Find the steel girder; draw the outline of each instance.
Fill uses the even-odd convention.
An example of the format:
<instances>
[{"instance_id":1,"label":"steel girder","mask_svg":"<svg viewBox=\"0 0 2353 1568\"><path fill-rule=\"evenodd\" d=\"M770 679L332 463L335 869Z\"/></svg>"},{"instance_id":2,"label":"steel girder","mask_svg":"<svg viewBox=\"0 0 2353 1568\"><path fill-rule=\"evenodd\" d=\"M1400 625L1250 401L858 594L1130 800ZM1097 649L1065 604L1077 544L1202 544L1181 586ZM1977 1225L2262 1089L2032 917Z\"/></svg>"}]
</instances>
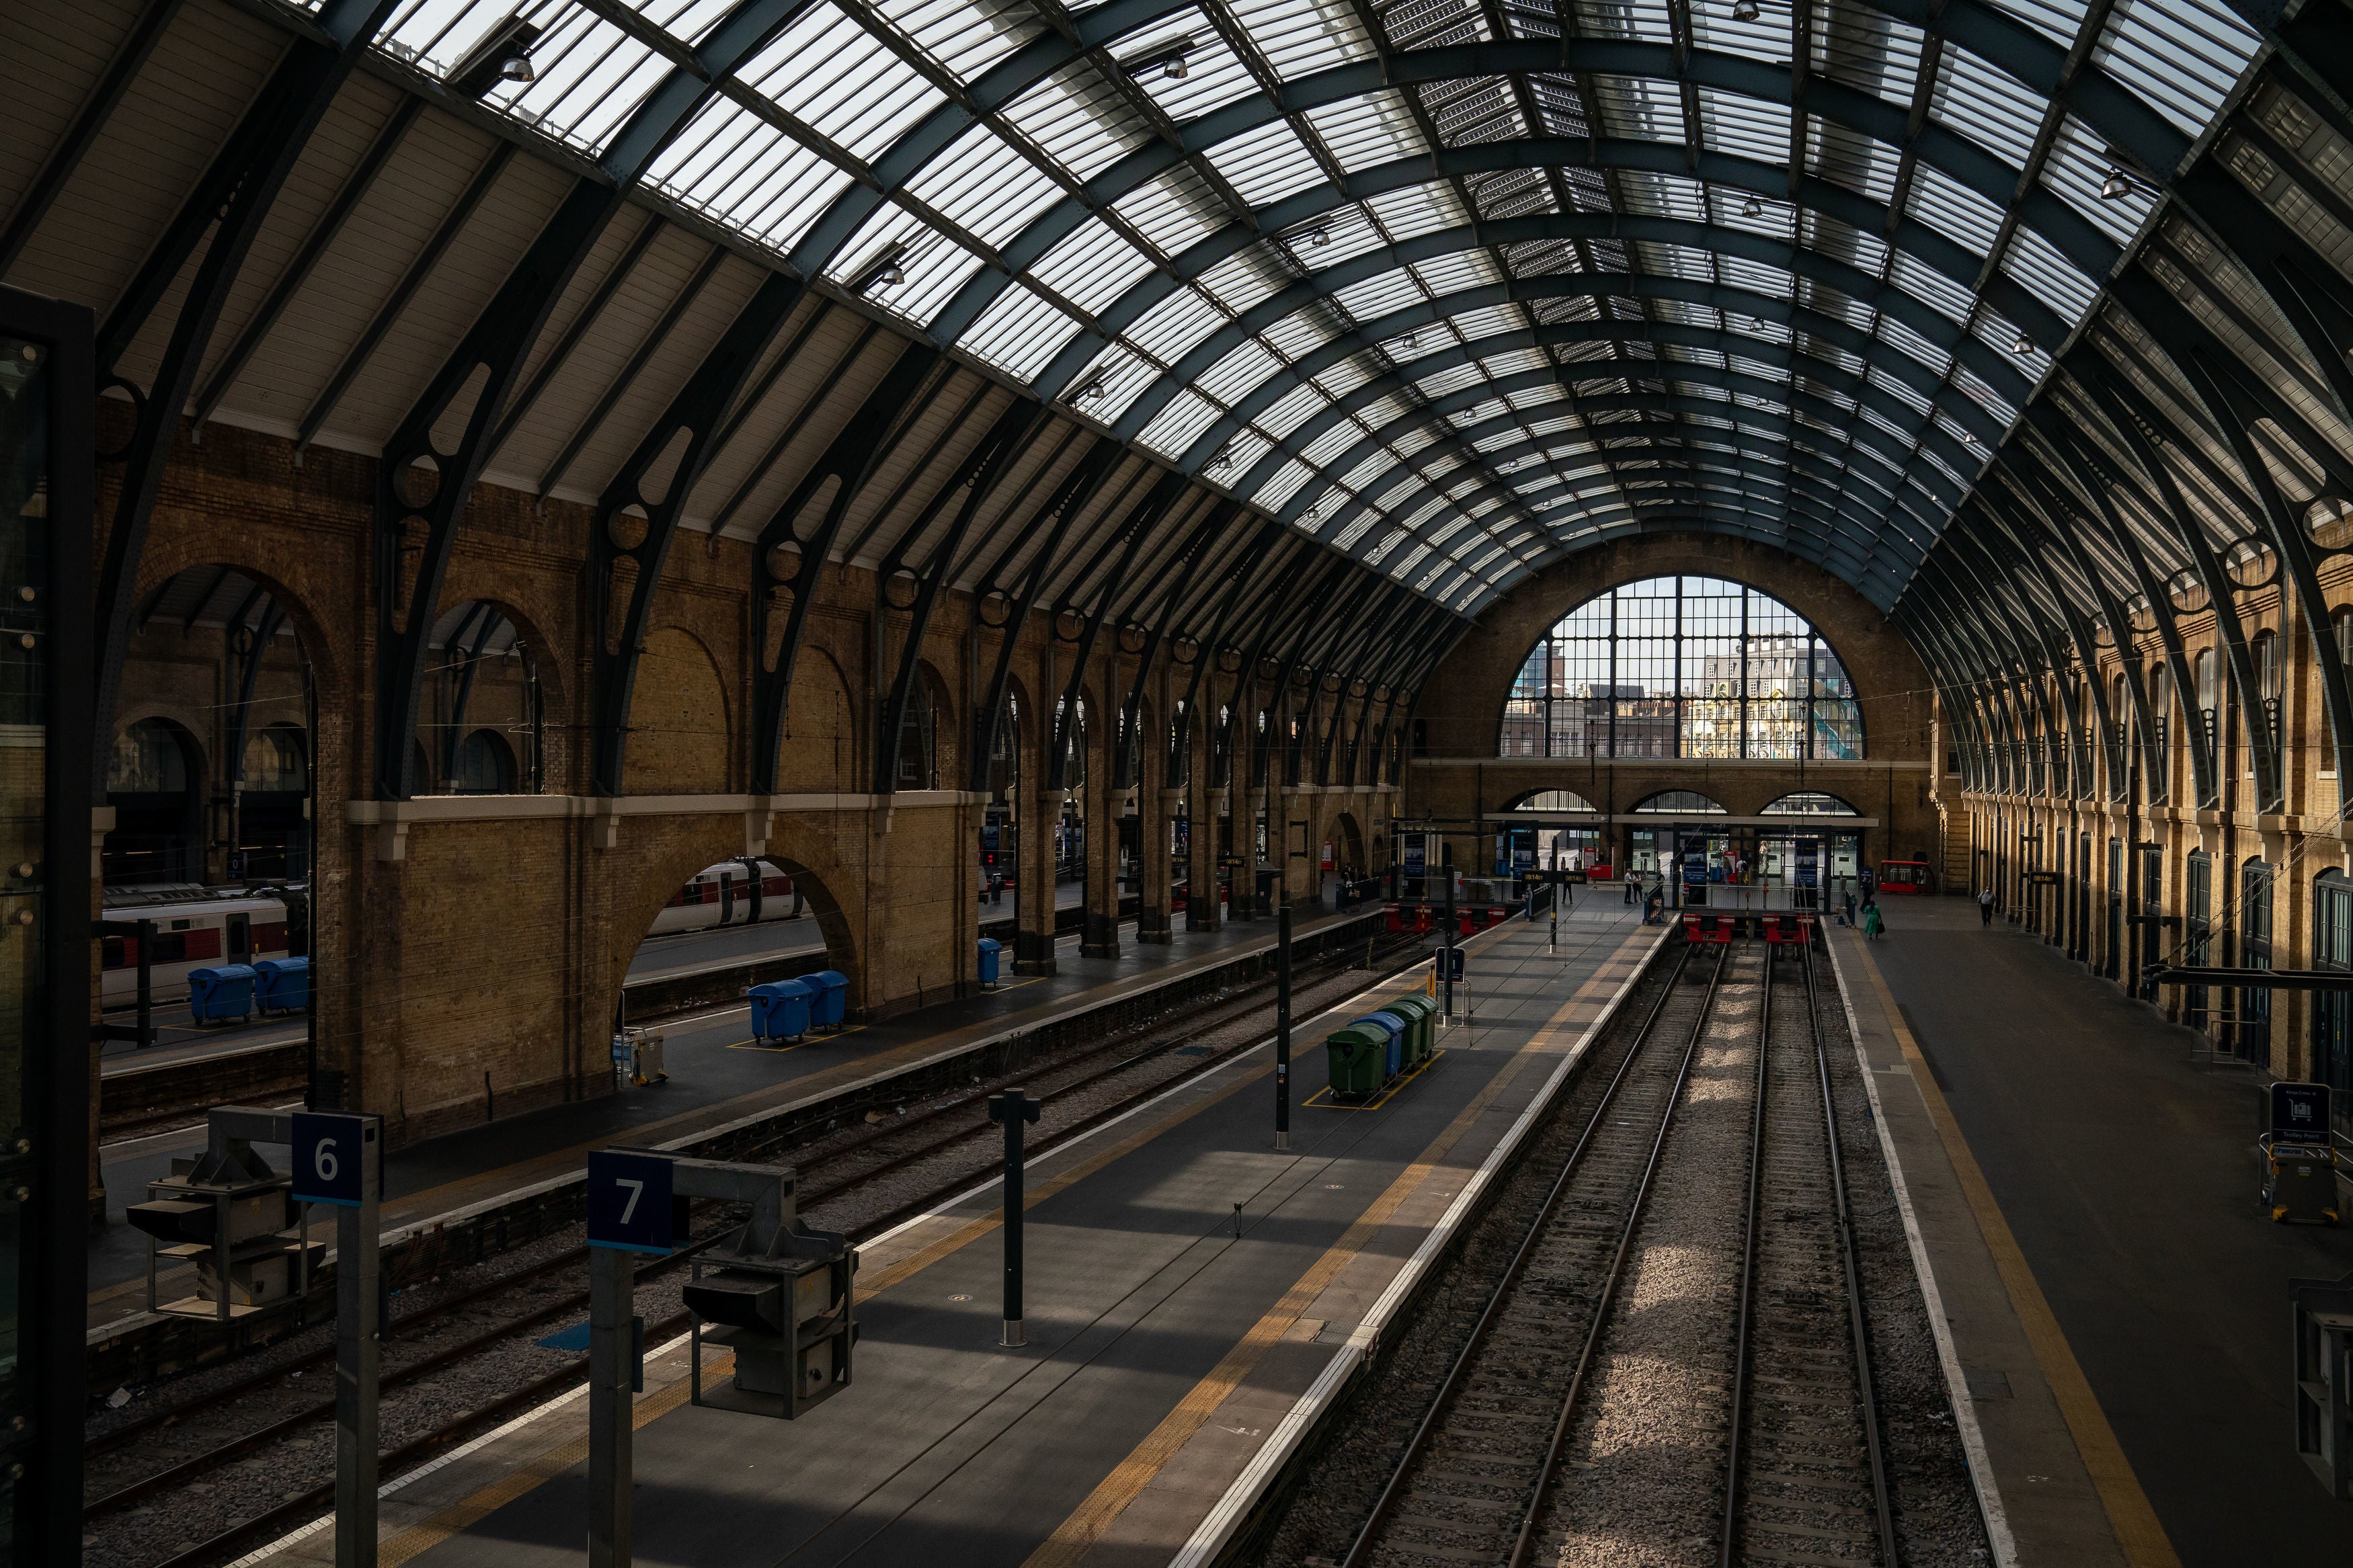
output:
<instances>
[{"instance_id":1,"label":"steel girder","mask_svg":"<svg viewBox=\"0 0 2353 1568\"><path fill-rule=\"evenodd\" d=\"M1137 554L1183 492L1186 481L1180 474L1164 472L1130 511L1114 537L1122 541L1120 563L1099 595L1094 611L1085 616L1064 689L1052 712L1051 746L1047 760L1049 790L1066 787L1066 765L1089 661L1105 621L1110 617L1120 586L1127 582ZM1117 715L1107 710L1099 721L1110 727L1108 742L1117 743Z\"/></svg>"},{"instance_id":2,"label":"steel girder","mask_svg":"<svg viewBox=\"0 0 2353 1568\"><path fill-rule=\"evenodd\" d=\"M1055 488L998 564L1040 525L1050 520L1051 531L1043 546L1030 558L1018 595L1012 595L1006 620L1000 626L998 653L983 703L974 716L975 730L969 787L977 794L988 790L987 763L1010 684L1018 639L1067 534L1118 467L1123 453L1114 442L1098 441L1085 451ZM980 597L1002 596L1002 586L992 572L991 587ZM1041 692L1037 699L1042 714L1045 700Z\"/></svg>"},{"instance_id":3,"label":"steel girder","mask_svg":"<svg viewBox=\"0 0 2353 1568\"><path fill-rule=\"evenodd\" d=\"M592 609L592 704L596 728L591 749L590 790L600 796L622 794L634 688L662 571L691 493L718 448L717 430L770 343L805 297L805 286L780 274L770 273L607 485L597 506L591 531L587 585ZM631 563L627 606L614 623L617 578L623 560ZM670 458L666 479L650 483Z\"/></svg>"},{"instance_id":4,"label":"steel girder","mask_svg":"<svg viewBox=\"0 0 2353 1568\"><path fill-rule=\"evenodd\" d=\"M887 589L904 548L922 533L947 500L960 491L964 497L946 535L934 546L924 566L915 571L920 584L903 636L897 669L877 721L877 751L872 794L895 794L903 721L914 681L920 678L920 649L959 549L979 510L1004 479L1041 417L1042 411L1018 398L998 416L926 509L923 518L902 534L901 549L877 571L876 624L885 620Z\"/></svg>"},{"instance_id":5,"label":"steel girder","mask_svg":"<svg viewBox=\"0 0 2353 1568\"><path fill-rule=\"evenodd\" d=\"M2087 385L2109 416L2110 423L2156 486L2164 514L2171 519L2208 598L2232 683L2244 701L2261 700L2252 657L2232 595L2232 586L2201 526L2182 498L2171 469L2152 441L2155 422L2146 426L2133 416L2139 411L2162 416L2128 382L2094 360ZM2259 795L2266 809L2280 799L2280 768L2267 724L2247 725ZM2218 761L2222 755L2220 714L2212 744ZM2196 699L2195 687L2185 689L2185 711ZM2202 460L2191 444L2178 446Z\"/></svg>"},{"instance_id":6,"label":"steel girder","mask_svg":"<svg viewBox=\"0 0 2353 1568\"><path fill-rule=\"evenodd\" d=\"M1262 523L1230 566L1230 579L1207 638L1198 641L1186 695L1181 703L1178 732L1172 740L1169 761L1169 781L1175 784L1178 768L1189 766L1191 727L1198 715L1200 693L1210 668L1231 629L1232 619L1244 590L1255 577L1259 566L1285 534L1277 524ZM1217 787L1222 763L1217 749L1225 743L1222 724L1209 731L1213 749L1207 787Z\"/></svg>"},{"instance_id":7,"label":"steel girder","mask_svg":"<svg viewBox=\"0 0 2353 1568\"><path fill-rule=\"evenodd\" d=\"M314 130L393 5L395 0L327 0L314 19L318 33L291 42L268 80L118 300L96 338L100 385L127 393L135 411L133 430L123 448L103 457L123 462L123 472L98 581L93 732L95 779L104 780L146 536L181 419L215 329L257 236ZM142 390L119 368L135 339L201 247L202 254L189 280L153 383Z\"/></svg>"},{"instance_id":8,"label":"steel girder","mask_svg":"<svg viewBox=\"0 0 2353 1568\"><path fill-rule=\"evenodd\" d=\"M1118 789L1145 784L1143 760L1145 752L1139 729L1143 700L1150 672L1167 638L1175 616L1188 592L1195 573L1213 548L1215 539L1240 511L1239 503L1222 499L1211 504L1179 548L1175 566L1175 579L1161 599L1143 648L1139 651L1136 673L1120 709L1120 734L1134 737L1134 744L1122 744L1116 751L1113 784ZM1127 775L1131 754L1135 763L1136 777ZM1163 715L1174 729L1174 715Z\"/></svg>"},{"instance_id":9,"label":"steel girder","mask_svg":"<svg viewBox=\"0 0 2353 1568\"><path fill-rule=\"evenodd\" d=\"M938 351L915 343L905 348L762 529L754 547L755 647L763 654L754 671L751 794L776 794L794 670L806 636L820 575L851 504L891 445L891 438L941 365ZM807 539L796 532L800 514L829 482L836 487L826 509ZM780 611L776 603L780 590L789 600L789 608Z\"/></svg>"},{"instance_id":10,"label":"steel girder","mask_svg":"<svg viewBox=\"0 0 2353 1568\"><path fill-rule=\"evenodd\" d=\"M411 748L426 648L459 519L502 427L497 423L521 366L559 300L655 156L685 124L709 92L711 81L745 60L788 19L790 7L778 0L746 0L706 34L692 63L675 65L607 144L596 177L582 175L381 451L375 500L377 647L375 782L378 799L408 799L416 789ZM624 548L611 535L623 507L643 502L635 490L663 448L640 449L615 481L631 499L613 503L609 486L591 543L591 582L603 591L619 553L640 562L621 642L600 637L596 657L598 738L592 753L592 783L602 792L616 792L637 648L656 579L692 479L711 453L711 427L800 291L798 283L778 278L762 288L737 323L748 329L773 311L776 319L754 344L723 342L688 382L696 401L670 412L692 416L691 468L682 465L662 504L650 508L645 539ZM467 421L453 452L435 447L433 430L461 405ZM431 493L420 502L404 493L419 465L435 472ZM403 568L411 523L423 528L413 573ZM682 426L666 418L662 441ZM599 592L599 626L610 611Z\"/></svg>"},{"instance_id":11,"label":"steel girder","mask_svg":"<svg viewBox=\"0 0 2353 1568\"><path fill-rule=\"evenodd\" d=\"M2140 595L2148 605L2172 678L2177 707L2187 715L2195 689L2194 678L2169 595L2151 569L2134 528L2118 512L2107 487L2114 481L2103 458L2087 450L2082 432L2064 427L2058 415L2043 409L2040 423L2052 447L2094 510L2131 569ZM2202 725L2190 725L2186 742L2191 759L2195 798L2207 809L2219 800L2219 771L2211 742ZM2097 372L2086 367L2080 350L2071 357L2070 373L2079 385L2088 385L2088 376ZM2152 752L2153 780L2167 779L2159 752ZM2160 716L2160 723L2170 721L2170 714Z\"/></svg>"},{"instance_id":12,"label":"steel girder","mask_svg":"<svg viewBox=\"0 0 2353 1568\"><path fill-rule=\"evenodd\" d=\"M2010 476L2017 492L2010 506L2001 506L1991 493L1979 492L1987 518L2009 535L2032 564L2057 608L2089 684L2101 754L2107 764L2109 799L2124 799L2126 762L2120 728L2099 676L2097 638L2062 577L2052 558L2060 548L2033 496L2011 470ZM2112 629L2121 626L2115 605L2095 573L2088 573L2091 591ZM2088 798L2096 780L2087 751L2076 783L2078 795ZM2080 731L2084 720L2079 707L2071 704L2071 719Z\"/></svg>"},{"instance_id":13,"label":"steel girder","mask_svg":"<svg viewBox=\"0 0 2353 1568\"><path fill-rule=\"evenodd\" d=\"M2045 533L2058 541L2086 581L2111 631L2127 695L2139 727L2152 799L2163 795L2162 754L2141 666L2133 652L2131 618L2077 533L2080 510L2073 491L2059 478L2042 468L2040 458L2021 446L2010 470L2029 508L2037 514ZM2125 742L2119 719L2110 752L2110 799L2126 800L2129 794Z\"/></svg>"}]
</instances>

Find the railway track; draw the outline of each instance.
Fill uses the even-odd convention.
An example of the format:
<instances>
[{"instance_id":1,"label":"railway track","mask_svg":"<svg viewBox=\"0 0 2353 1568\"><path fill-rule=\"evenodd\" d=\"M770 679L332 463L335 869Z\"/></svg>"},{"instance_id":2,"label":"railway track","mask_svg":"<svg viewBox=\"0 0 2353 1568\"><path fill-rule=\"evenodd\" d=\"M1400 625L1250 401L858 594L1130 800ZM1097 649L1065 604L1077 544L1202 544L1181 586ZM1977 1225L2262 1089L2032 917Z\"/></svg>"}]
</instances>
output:
<instances>
[{"instance_id":1,"label":"railway track","mask_svg":"<svg viewBox=\"0 0 2353 1568\"><path fill-rule=\"evenodd\" d=\"M1755 1095L1720 1563L1794 1562L1823 1557L1894 1568L1900 1562L1862 1289L1838 1126L1837 1102L1820 1029L1813 953L1807 947L1797 961L1767 962Z\"/></svg>"},{"instance_id":2,"label":"railway track","mask_svg":"<svg viewBox=\"0 0 2353 1568\"><path fill-rule=\"evenodd\" d=\"M1638 1541L1681 1560L1741 1563L1899 1563L1861 1287L1810 952L1746 945L1712 953L1686 948L1631 1039L1590 1069L1606 1077L1551 1184L1350 1542L1340 1568L1434 1564L1607 1564Z\"/></svg>"},{"instance_id":3,"label":"railway track","mask_svg":"<svg viewBox=\"0 0 2353 1568\"><path fill-rule=\"evenodd\" d=\"M793 1146L794 1129L752 1157L796 1157L801 1165L803 1216L862 1241L958 1194L993 1171L997 1156L982 1102L1001 1085L986 1083L937 1100L911 1115ZM1029 1147L1042 1154L1179 1083L1211 1071L1263 1041L1271 1020L1272 983L1269 980L1140 1040L1125 1030L1010 1077L1047 1103L1047 1116ZM519 1337L586 1309L585 1279L547 1290L570 1269L585 1274L586 1248L575 1246L400 1318L392 1326L399 1341L531 1289L542 1299L383 1373L381 1391L431 1399L436 1379L518 1349ZM84 1506L85 1531L133 1510L187 1494L242 1459L317 1433L333 1417L332 1388L111 1487ZM380 1472L388 1479L576 1384L586 1371L581 1355L439 1423L384 1453ZM332 1347L271 1367L90 1438L84 1458L114 1454L243 1401L286 1391L292 1377L332 1362ZM208 1568L332 1507L332 1481L281 1493L271 1505L150 1561L158 1568ZM1359 970L1340 953L1305 963L1293 977L1301 1017L1421 961L1420 942L1411 938L1370 946ZM726 1233L723 1226L680 1253L639 1271L640 1288L677 1280L691 1255ZM650 1337L674 1336L688 1327L683 1312L649 1313ZM707 1220L719 1205L701 1205L697 1215ZM387 1426L400 1401L386 1399Z\"/></svg>"}]
</instances>

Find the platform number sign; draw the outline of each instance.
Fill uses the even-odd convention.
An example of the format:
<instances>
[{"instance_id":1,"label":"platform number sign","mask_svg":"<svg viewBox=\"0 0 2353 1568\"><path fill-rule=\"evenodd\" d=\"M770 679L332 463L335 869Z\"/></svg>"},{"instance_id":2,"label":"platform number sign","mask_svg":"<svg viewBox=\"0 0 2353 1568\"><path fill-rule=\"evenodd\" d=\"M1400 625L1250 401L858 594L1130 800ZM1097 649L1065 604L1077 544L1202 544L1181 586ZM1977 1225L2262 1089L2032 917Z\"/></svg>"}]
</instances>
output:
<instances>
[{"instance_id":1,"label":"platform number sign","mask_svg":"<svg viewBox=\"0 0 2353 1568\"><path fill-rule=\"evenodd\" d=\"M671 1161L663 1156L600 1151L588 1155L587 1238L588 1246L667 1255L672 1250L675 1237Z\"/></svg>"},{"instance_id":2,"label":"platform number sign","mask_svg":"<svg viewBox=\"0 0 2353 1568\"><path fill-rule=\"evenodd\" d=\"M293 1115L293 1153L292 1196L300 1202L356 1207L363 1204L364 1177L370 1163L378 1157L380 1123L375 1116L299 1112Z\"/></svg>"}]
</instances>

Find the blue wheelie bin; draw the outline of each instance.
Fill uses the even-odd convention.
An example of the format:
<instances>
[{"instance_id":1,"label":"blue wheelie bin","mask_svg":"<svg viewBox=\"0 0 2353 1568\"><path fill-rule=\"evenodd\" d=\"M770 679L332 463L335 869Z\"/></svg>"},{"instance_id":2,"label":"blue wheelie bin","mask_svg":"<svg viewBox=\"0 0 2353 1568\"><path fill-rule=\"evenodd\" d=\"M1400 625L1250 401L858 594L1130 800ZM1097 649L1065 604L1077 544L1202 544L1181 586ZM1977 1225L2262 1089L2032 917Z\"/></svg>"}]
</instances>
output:
<instances>
[{"instance_id":1,"label":"blue wheelie bin","mask_svg":"<svg viewBox=\"0 0 2353 1568\"><path fill-rule=\"evenodd\" d=\"M846 1019L847 977L839 972L826 970L802 977L803 983L816 989L811 1003L811 1026L839 1030Z\"/></svg>"},{"instance_id":2,"label":"blue wheelie bin","mask_svg":"<svg viewBox=\"0 0 2353 1568\"><path fill-rule=\"evenodd\" d=\"M788 980L754 985L748 993L752 1005L752 1025L756 1041L764 1044L769 1041L797 1042L807 1034L811 1022L812 988L801 980Z\"/></svg>"},{"instance_id":3,"label":"blue wheelie bin","mask_svg":"<svg viewBox=\"0 0 2353 1568\"><path fill-rule=\"evenodd\" d=\"M1384 1079L1393 1079L1403 1070L1405 1065L1406 1023L1395 1015L1385 1012L1376 1012L1352 1021L1350 1026L1377 1030L1386 1037L1386 1052L1384 1061Z\"/></svg>"},{"instance_id":4,"label":"blue wheelie bin","mask_svg":"<svg viewBox=\"0 0 2353 1568\"><path fill-rule=\"evenodd\" d=\"M986 987L994 987L999 981L1002 944L994 939L983 937L977 942L977 975L979 984Z\"/></svg>"},{"instance_id":5,"label":"blue wheelie bin","mask_svg":"<svg viewBox=\"0 0 2353 1568\"><path fill-rule=\"evenodd\" d=\"M192 970L189 974L191 1016L195 1023L242 1022L253 1014L255 969L246 964L229 964Z\"/></svg>"},{"instance_id":6,"label":"blue wheelie bin","mask_svg":"<svg viewBox=\"0 0 2353 1568\"><path fill-rule=\"evenodd\" d=\"M296 957L280 960L262 960L254 964L256 1005L265 1014L283 1014L302 1011L307 1006L309 995L308 957Z\"/></svg>"}]
</instances>

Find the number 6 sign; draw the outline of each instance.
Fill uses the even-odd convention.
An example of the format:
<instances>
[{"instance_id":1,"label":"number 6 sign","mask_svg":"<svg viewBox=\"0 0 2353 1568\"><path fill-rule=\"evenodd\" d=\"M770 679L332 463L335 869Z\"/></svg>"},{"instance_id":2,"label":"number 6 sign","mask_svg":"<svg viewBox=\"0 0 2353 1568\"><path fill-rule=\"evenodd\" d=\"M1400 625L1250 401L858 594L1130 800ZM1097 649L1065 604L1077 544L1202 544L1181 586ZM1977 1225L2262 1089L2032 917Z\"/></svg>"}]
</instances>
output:
<instances>
[{"instance_id":1,"label":"number 6 sign","mask_svg":"<svg viewBox=\"0 0 2353 1568\"><path fill-rule=\"evenodd\" d=\"M377 1153L378 1121L375 1116L297 1112L293 1117L293 1149L292 1197L301 1202L357 1207L363 1204L364 1174Z\"/></svg>"},{"instance_id":2,"label":"number 6 sign","mask_svg":"<svg viewBox=\"0 0 2353 1568\"><path fill-rule=\"evenodd\" d=\"M663 1156L614 1152L593 1152L588 1155L587 1244L593 1247L669 1255L673 1247L672 1162Z\"/></svg>"}]
</instances>

